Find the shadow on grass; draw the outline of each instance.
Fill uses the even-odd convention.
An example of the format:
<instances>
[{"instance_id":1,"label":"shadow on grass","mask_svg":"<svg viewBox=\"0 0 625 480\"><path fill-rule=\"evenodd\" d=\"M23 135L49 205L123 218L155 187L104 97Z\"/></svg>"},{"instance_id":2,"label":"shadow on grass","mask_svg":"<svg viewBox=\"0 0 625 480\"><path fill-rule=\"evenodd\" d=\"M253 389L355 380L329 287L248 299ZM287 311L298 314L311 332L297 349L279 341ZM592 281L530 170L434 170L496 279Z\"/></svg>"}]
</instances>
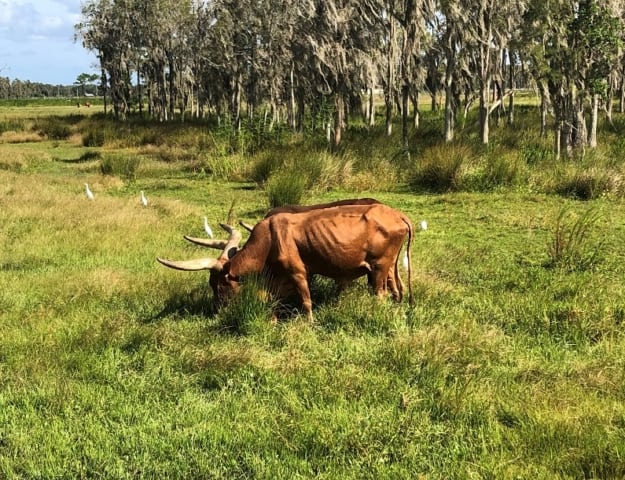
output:
<instances>
[{"instance_id":1,"label":"shadow on grass","mask_svg":"<svg viewBox=\"0 0 625 480\"><path fill-rule=\"evenodd\" d=\"M187 292L172 294L165 302L162 310L154 316L144 319L143 323L154 323L166 318L172 317L177 318L191 316L214 317L218 310L216 303L212 297L208 295L207 287L199 287Z\"/></svg>"}]
</instances>

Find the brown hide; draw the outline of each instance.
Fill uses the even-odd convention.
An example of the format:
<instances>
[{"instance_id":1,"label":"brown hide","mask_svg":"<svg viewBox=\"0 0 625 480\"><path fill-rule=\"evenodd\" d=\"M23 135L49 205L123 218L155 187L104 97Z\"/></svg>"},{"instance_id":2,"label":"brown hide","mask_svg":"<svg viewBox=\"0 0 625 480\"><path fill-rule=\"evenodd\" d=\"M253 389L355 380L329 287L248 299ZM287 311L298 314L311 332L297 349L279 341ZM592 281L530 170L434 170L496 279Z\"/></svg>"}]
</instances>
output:
<instances>
[{"instance_id":1,"label":"brown hide","mask_svg":"<svg viewBox=\"0 0 625 480\"><path fill-rule=\"evenodd\" d=\"M217 274L218 296L222 298L237 290L241 277L253 273L263 273L280 296L292 289L300 296L304 310L311 318L312 306L308 284L308 275L320 274L341 282L349 281L364 275L368 275L375 294L382 295L386 290L388 274L394 274L398 278L397 261L403 242L408 234L408 253L413 232L410 220L403 214L383 204L371 203L364 205L345 205L315 209L299 213L276 213L266 218L255 226L245 246L224 264L222 271ZM412 297L409 280L410 302Z\"/></svg>"},{"instance_id":2,"label":"brown hide","mask_svg":"<svg viewBox=\"0 0 625 480\"><path fill-rule=\"evenodd\" d=\"M286 205L274 208L268 211L264 218L267 218L278 213L301 213L315 210L335 207L339 206L358 205L365 205L382 204L379 201L372 198L362 198L360 199L348 199L319 204L309 205Z\"/></svg>"},{"instance_id":3,"label":"brown hide","mask_svg":"<svg viewBox=\"0 0 625 480\"><path fill-rule=\"evenodd\" d=\"M274 208L267 212L264 219L279 213L303 213L315 210L342 206L359 205L367 205L382 204L378 200L371 198L359 198L355 199L348 199L319 204L307 205L286 205ZM389 272L387 281L387 285L396 300L400 301L403 296L403 284L400 276L395 274L394 267ZM349 283L350 279L340 279L336 279L339 291L343 290ZM369 286L373 287L372 279L371 275L368 275L368 282ZM251 227L245 225L249 230Z\"/></svg>"}]
</instances>

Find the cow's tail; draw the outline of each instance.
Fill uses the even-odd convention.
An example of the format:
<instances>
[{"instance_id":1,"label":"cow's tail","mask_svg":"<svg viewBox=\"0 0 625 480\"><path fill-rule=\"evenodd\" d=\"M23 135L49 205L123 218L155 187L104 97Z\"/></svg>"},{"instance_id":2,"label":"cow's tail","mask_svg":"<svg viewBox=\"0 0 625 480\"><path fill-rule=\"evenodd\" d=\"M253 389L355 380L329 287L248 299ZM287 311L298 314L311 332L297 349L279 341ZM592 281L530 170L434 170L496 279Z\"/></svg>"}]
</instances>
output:
<instances>
[{"instance_id":1,"label":"cow's tail","mask_svg":"<svg viewBox=\"0 0 625 480\"><path fill-rule=\"evenodd\" d=\"M412 290L412 286L411 271L412 267L411 254L411 246L414 232L412 223L408 217L404 216L403 220L408 228L408 240L406 248L407 267L408 275L408 293L409 305L412 306L414 305L414 300Z\"/></svg>"}]
</instances>

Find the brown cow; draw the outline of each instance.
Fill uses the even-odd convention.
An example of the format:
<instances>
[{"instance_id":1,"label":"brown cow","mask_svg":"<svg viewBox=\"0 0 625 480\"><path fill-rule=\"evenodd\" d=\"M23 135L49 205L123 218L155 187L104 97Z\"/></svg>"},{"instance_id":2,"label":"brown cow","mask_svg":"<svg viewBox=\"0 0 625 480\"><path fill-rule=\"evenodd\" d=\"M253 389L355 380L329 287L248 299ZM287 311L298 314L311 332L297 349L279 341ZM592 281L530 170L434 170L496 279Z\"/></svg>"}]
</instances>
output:
<instances>
[{"instance_id":1,"label":"brown cow","mask_svg":"<svg viewBox=\"0 0 625 480\"><path fill-rule=\"evenodd\" d=\"M348 199L319 204L307 205L287 205L276 207L268 211L264 218L267 218L278 213L302 213L314 210L336 207L354 205L365 205L382 204L378 200L371 198L359 198L355 199ZM399 301L403 296L403 291L404 287L400 275L395 275L394 266L389 272L387 284L393 295ZM224 248L227 241L198 238L184 235L184 238L193 243L203 246L220 249ZM349 281L337 280L339 293L348 285ZM251 233L254 227L244 222L239 222L242 226ZM373 287L373 282L371 274L367 274L369 287Z\"/></svg>"},{"instance_id":2,"label":"brown cow","mask_svg":"<svg viewBox=\"0 0 625 480\"><path fill-rule=\"evenodd\" d=\"M409 300L412 305L410 258L410 249L413 232L411 221L402 213L382 204L349 205L319 209L298 213L278 213L264 219L254 227L249 239L241 250L236 250L242 235L236 230L224 225L230 232L230 237L220 257L178 262L156 259L168 267L184 270L202 270L207 269L211 271L211 285L218 300L225 299L237 291L244 276L256 273L265 275L272 290L282 297L294 289L298 294L308 318L312 320L312 305L308 283L308 274L320 274L341 282L350 281L364 275L370 275L374 291L379 297L385 293L389 272L393 269L395 276L399 276L396 263L404 240L408 236L408 256Z\"/></svg>"}]
</instances>

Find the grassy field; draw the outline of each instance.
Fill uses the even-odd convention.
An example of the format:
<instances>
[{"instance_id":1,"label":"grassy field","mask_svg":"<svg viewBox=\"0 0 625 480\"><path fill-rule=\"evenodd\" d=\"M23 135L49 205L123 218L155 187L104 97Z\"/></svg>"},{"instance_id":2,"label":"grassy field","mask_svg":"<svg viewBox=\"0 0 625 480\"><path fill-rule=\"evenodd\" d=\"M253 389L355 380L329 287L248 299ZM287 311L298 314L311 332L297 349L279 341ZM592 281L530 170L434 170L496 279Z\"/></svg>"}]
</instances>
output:
<instances>
[{"instance_id":1,"label":"grassy field","mask_svg":"<svg viewBox=\"0 0 625 480\"><path fill-rule=\"evenodd\" d=\"M349 137L344 151L335 156L297 143L267 151L233 145L231 138L196 125L116 127L101 119L61 107L37 114L0 111L0 211L0 478L119 478L534 479L625 478L625 264L624 259L625 209L617 180L622 168L617 134L605 132L601 151L580 160L557 162L544 153L541 140L503 131L493 148L483 151L466 144L441 147L418 144L410 160L395 160L402 168L395 169L383 136ZM216 313L205 275L172 271L157 264L154 257L191 258L205 253L181 239L183 234L203 236L202 216L214 226L228 218L255 222L269 207L272 183L257 180L282 156L293 159L285 168L323 166L314 186L305 188L304 203L370 195L404 211L416 223L425 218L430 228L418 234L413 246L415 307L372 298L363 280L336 297L331 282L316 278L313 288L315 323L310 325L290 302L277 325L271 323L272 304L245 290L242 300ZM451 175L449 188L420 188L428 159L463 157L462 171ZM516 166L513 173L492 169L494 158ZM85 198L84 182L90 185L96 200ZM142 189L150 202L146 209L138 201ZM587 201L578 200L591 184Z\"/></svg>"}]
</instances>

